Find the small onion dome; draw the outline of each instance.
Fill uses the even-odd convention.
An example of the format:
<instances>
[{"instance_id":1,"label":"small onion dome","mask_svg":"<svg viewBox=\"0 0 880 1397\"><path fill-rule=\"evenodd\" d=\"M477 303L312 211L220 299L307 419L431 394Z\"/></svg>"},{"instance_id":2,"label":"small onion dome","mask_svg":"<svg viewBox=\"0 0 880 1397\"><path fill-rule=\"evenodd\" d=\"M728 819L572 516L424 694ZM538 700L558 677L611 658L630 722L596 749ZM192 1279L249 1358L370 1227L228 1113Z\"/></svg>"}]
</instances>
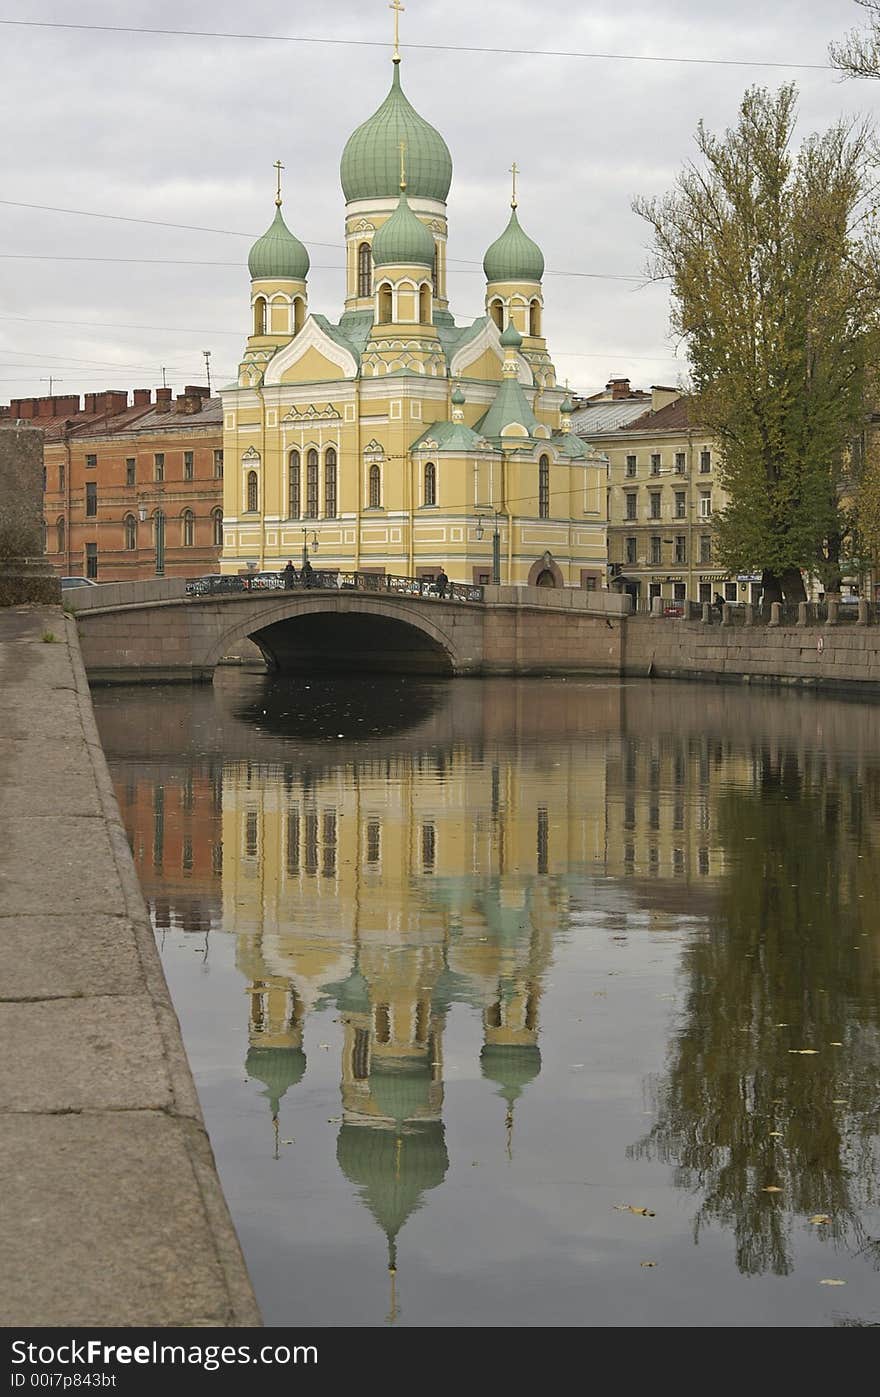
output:
<instances>
[{"instance_id":1,"label":"small onion dome","mask_svg":"<svg viewBox=\"0 0 880 1397\"><path fill-rule=\"evenodd\" d=\"M248 265L251 279L287 279L304 281L308 274L310 263L309 255L303 243L290 232L285 223L279 206L276 210L275 218L266 233L255 242L249 254Z\"/></svg>"},{"instance_id":2,"label":"small onion dome","mask_svg":"<svg viewBox=\"0 0 880 1397\"><path fill-rule=\"evenodd\" d=\"M400 177L400 147L403 142L406 148L408 186L413 196L429 198L445 203L452 179L452 162L449 150L441 135L415 111L402 91L399 63L395 63L391 90L379 109L351 135L343 152L340 169L343 191L347 201L394 196L398 192Z\"/></svg>"},{"instance_id":3,"label":"small onion dome","mask_svg":"<svg viewBox=\"0 0 880 1397\"><path fill-rule=\"evenodd\" d=\"M407 265L414 264L432 267L435 253L433 236L430 231L409 208L405 190L401 190L397 208L374 236L372 250L374 267L390 265Z\"/></svg>"},{"instance_id":4,"label":"small onion dome","mask_svg":"<svg viewBox=\"0 0 880 1397\"><path fill-rule=\"evenodd\" d=\"M263 1083L266 1089L262 1094L270 1101L273 1116L277 1115L280 1103L287 1090L301 1081L306 1071L306 1057L301 1048L287 1048L251 1047L247 1055L245 1066L248 1076Z\"/></svg>"},{"instance_id":5,"label":"small onion dome","mask_svg":"<svg viewBox=\"0 0 880 1397\"><path fill-rule=\"evenodd\" d=\"M503 233L487 250L483 263L485 275L488 282L541 282L544 270L544 258L538 245L525 234L520 226L515 207L511 212L509 223Z\"/></svg>"},{"instance_id":6,"label":"small onion dome","mask_svg":"<svg viewBox=\"0 0 880 1397\"><path fill-rule=\"evenodd\" d=\"M510 321L505 329L500 336L500 343L505 349L510 348L518 350L522 347L523 340L514 323Z\"/></svg>"},{"instance_id":7,"label":"small onion dome","mask_svg":"<svg viewBox=\"0 0 880 1397\"><path fill-rule=\"evenodd\" d=\"M460 406L464 404L466 400L463 392L459 386L456 386L451 395L451 401L453 405Z\"/></svg>"},{"instance_id":8,"label":"small onion dome","mask_svg":"<svg viewBox=\"0 0 880 1397\"><path fill-rule=\"evenodd\" d=\"M563 402L560 407L560 413L569 418L572 413L573 413L574 409L570 396L567 394Z\"/></svg>"},{"instance_id":9,"label":"small onion dome","mask_svg":"<svg viewBox=\"0 0 880 1397\"><path fill-rule=\"evenodd\" d=\"M510 1105L520 1096L524 1087L537 1077L541 1069L541 1054L537 1045L517 1045L485 1044L481 1051L481 1070L483 1076L495 1082L499 1088L498 1094L508 1101Z\"/></svg>"}]
</instances>

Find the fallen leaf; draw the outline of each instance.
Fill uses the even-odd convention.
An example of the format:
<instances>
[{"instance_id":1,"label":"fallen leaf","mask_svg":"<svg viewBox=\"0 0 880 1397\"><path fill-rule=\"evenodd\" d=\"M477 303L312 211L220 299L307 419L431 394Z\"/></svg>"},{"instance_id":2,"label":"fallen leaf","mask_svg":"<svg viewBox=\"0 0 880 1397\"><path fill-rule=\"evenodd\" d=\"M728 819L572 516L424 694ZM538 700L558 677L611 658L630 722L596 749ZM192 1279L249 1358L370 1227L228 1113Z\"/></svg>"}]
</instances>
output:
<instances>
[{"instance_id":1,"label":"fallen leaf","mask_svg":"<svg viewBox=\"0 0 880 1397\"><path fill-rule=\"evenodd\" d=\"M329 1050L330 1045L327 1043L321 1043L317 1046L322 1049Z\"/></svg>"},{"instance_id":2,"label":"fallen leaf","mask_svg":"<svg viewBox=\"0 0 880 1397\"><path fill-rule=\"evenodd\" d=\"M615 1210L622 1211L626 1211L636 1215L651 1217L655 1216L654 1212L644 1207L638 1207L628 1204L626 1205L615 1205Z\"/></svg>"},{"instance_id":3,"label":"fallen leaf","mask_svg":"<svg viewBox=\"0 0 880 1397\"><path fill-rule=\"evenodd\" d=\"M640 1266L644 1268L652 1268L656 1267L657 1263L652 1260L644 1260L640 1262Z\"/></svg>"},{"instance_id":4,"label":"fallen leaf","mask_svg":"<svg viewBox=\"0 0 880 1397\"><path fill-rule=\"evenodd\" d=\"M772 1131L769 1133L772 1138L782 1138L783 1132L779 1131Z\"/></svg>"},{"instance_id":5,"label":"fallen leaf","mask_svg":"<svg viewBox=\"0 0 880 1397\"><path fill-rule=\"evenodd\" d=\"M785 1022L781 1022L774 1025L778 1028L786 1027L790 1025L789 1024Z\"/></svg>"},{"instance_id":6,"label":"fallen leaf","mask_svg":"<svg viewBox=\"0 0 880 1397\"><path fill-rule=\"evenodd\" d=\"M795 1049L787 1051L791 1054L800 1055L816 1055L819 1050L811 1049Z\"/></svg>"},{"instance_id":7,"label":"fallen leaf","mask_svg":"<svg viewBox=\"0 0 880 1397\"><path fill-rule=\"evenodd\" d=\"M826 1214L817 1214L812 1216L808 1219L809 1223L815 1225L831 1224L832 1220L831 1216Z\"/></svg>"},{"instance_id":8,"label":"fallen leaf","mask_svg":"<svg viewBox=\"0 0 880 1397\"><path fill-rule=\"evenodd\" d=\"M771 1185L769 1186L765 1186L761 1191L772 1193L777 1193L782 1192L782 1188L778 1186Z\"/></svg>"},{"instance_id":9,"label":"fallen leaf","mask_svg":"<svg viewBox=\"0 0 880 1397\"><path fill-rule=\"evenodd\" d=\"M846 1284L846 1280L840 1279L828 1278L820 1280L820 1285L833 1286L841 1286Z\"/></svg>"},{"instance_id":10,"label":"fallen leaf","mask_svg":"<svg viewBox=\"0 0 880 1397\"><path fill-rule=\"evenodd\" d=\"M832 1104L848 1104L847 1099L841 1098L832 1099Z\"/></svg>"},{"instance_id":11,"label":"fallen leaf","mask_svg":"<svg viewBox=\"0 0 880 1397\"><path fill-rule=\"evenodd\" d=\"M328 1123L340 1123L343 1117L339 1116L337 1117L327 1118Z\"/></svg>"},{"instance_id":12,"label":"fallen leaf","mask_svg":"<svg viewBox=\"0 0 880 1397\"><path fill-rule=\"evenodd\" d=\"M842 1047L844 1043L837 1041L831 1041L829 1045L837 1047Z\"/></svg>"}]
</instances>

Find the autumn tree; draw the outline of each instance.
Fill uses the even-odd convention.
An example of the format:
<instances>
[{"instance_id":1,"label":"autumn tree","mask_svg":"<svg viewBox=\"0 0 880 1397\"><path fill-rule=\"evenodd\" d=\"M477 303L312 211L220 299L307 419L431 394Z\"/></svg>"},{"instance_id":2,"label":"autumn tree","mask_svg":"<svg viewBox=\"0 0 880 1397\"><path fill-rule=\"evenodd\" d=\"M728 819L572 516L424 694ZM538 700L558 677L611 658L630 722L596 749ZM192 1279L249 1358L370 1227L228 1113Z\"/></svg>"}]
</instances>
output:
<instances>
[{"instance_id":1,"label":"autumn tree","mask_svg":"<svg viewBox=\"0 0 880 1397\"><path fill-rule=\"evenodd\" d=\"M829 47L829 56L833 66L849 76L876 78L880 77L880 0L855 0L867 13L868 29L853 30L842 43L832 43Z\"/></svg>"},{"instance_id":2,"label":"autumn tree","mask_svg":"<svg viewBox=\"0 0 880 1397\"><path fill-rule=\"evenodd\" d=\"M762 572L765 601L805 598L802 572L819 574L828 589L839 588L841 554L851 523L841 489L851 441L862 427L865 367L874 349L878 294L861 249L860 234L871 170L872 136L868 126L840 122L824 134L809 136L795 153L796 88L788 84L775 93L752 87L743 97L737 125L718 138L700 122L696 136L701 161L685 165L672 192L660 199L638 199L633 207L653 228L650 275L671 281L673 328L688 349L695 396L695 418L720 441L720 474L730 502L714 520L720 560L732 571Z\"/></svg>"}]
</instances>

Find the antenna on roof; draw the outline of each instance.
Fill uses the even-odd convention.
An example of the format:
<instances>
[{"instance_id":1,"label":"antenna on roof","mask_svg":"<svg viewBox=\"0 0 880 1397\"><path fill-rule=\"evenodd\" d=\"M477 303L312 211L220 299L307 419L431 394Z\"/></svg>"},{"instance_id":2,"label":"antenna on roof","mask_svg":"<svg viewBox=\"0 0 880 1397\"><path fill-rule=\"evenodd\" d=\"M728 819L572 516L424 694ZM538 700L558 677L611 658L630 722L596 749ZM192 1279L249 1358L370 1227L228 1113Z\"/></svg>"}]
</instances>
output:
<instances>
[{"instance_id":1,"label":"antenna on roof","mask_svg":"<svg viewBox=\"0 0 880 1397\"><path fill-rule=\"evenodd\" d=\"M211 379L210 366L211 350L204 350L202 351L205 362L207 378L208 396L211 397Z\"/></svg>"}]
</instances>

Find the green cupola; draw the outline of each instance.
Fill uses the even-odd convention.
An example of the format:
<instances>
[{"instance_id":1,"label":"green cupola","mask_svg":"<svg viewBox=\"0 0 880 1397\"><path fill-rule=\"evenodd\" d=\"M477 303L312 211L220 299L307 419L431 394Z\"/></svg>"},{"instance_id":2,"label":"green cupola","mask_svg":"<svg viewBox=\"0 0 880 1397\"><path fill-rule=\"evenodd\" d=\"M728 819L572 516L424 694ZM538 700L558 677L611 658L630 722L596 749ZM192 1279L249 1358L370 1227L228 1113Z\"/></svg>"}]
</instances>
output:
<instances>
[{"instance_id":1,"label":"green cupola","mask_svg":"<svg viewBox=\"0 0 880 1397\"><path fill-rule=\"evenodd\" d=\"M451 155L441 135L415 111L401 88L399 59L395 57L393 79L389 94L376 112L348 138L341 160L341 181L346 201L393 197L399 190L399 166L401 143L407 150L409 192L413 196L445 202L450 188L452 173Z\"/></svg>"},{"instance_id":2,"label":"green cupola","mask_svg":"<svg viewBox=\"0 0 880 1397\"><path fill-rule=\"evenodd\" d=\"M519 350L524 340L511 319L500 336L500 343L505 349L510 348L515 350Z\"/></svg>"},{"instance_id":3,"label":"green cupola","mask_svg":"<svg viewBox=\"0 0 880 1397\"><path fill-rule=\"evenodd\" d=\"M396 210L374 236L372 247L373 263L376 268L389 265L412 264L432 267L434 260L434 240L430 231L413 212L408 203L406 189L400 188L400 178L398 174L399 201Z\"/></svg>"},{"instance_id":4,"label":"green cupola","mask_svg":"<svg viewBox=\"0 0 880 1397\"><path fill-rule=\"evenodd\" d=\"M541 282L544 270L544 259L539 246L521 229L514 204L507 227L498 239L487 250L483 263L485 275L488 282Z\"/></svg>"},{"instance_id":5,"label":"green cupola","mask_svg":"<svg viewBox=\"0 0 880 1397\"><path fill-rule=\"evenodd\" d=\"M251 249L248 260L249 273L252 280L267 279L286 279L304 281L308 274L310 263L309 255L303 243L290 232L285 224L278 201L275 217L269 229L256 241Z\"/></svg>"}]
</instances>

